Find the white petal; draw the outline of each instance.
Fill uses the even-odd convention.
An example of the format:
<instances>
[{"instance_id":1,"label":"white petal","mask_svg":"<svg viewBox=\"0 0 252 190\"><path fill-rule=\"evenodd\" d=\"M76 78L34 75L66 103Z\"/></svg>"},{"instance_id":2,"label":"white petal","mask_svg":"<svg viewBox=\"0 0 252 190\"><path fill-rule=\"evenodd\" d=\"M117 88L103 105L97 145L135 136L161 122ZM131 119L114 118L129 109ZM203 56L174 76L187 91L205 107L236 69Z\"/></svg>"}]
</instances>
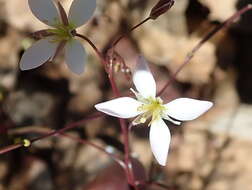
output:
<instances>
[{"instance_id":1,"label":"white petal","mask_svg":"<svg viewBox=\"0 0 252 190\"><path fill-rule=\"evenodd\" d=\"M170 144L171 136L169 128L168 128L165 123L162 119L154 121L154 122L151 123L149 138L152 151L154 155L154 156L160 165L165 166L166 164L169 148Z\"/></svg>"},{"instance_id":2,"label":"white petal","mask_svg":"<svg viewBox=\"0 0 252 190\"><path fill-rule=\"evenodd\" d=\"M58 45L58 43L54 43L50 42L50 39L41 39L33 44L31 47L26 50L21 58L20 63L20 69L23 70L27 70L32 69L38 67L47 61L54 55Z\"/></svg>"},{"instance_id":3,"label":"white petal","mask_svg":"<svg viewBox=\"0 0 252 190\"><path fill-rule=\"evenodd\" d=\"M207 111L212 107L213 103L208 101L202 101L194 99L186 98L178 98L165 105L166 109L167 107L167 111L166 113L170 116L178 120L185 121L191 120L195 119Z\"/></svg>"},{"instance_id":4,"label":"white petal","mask_svg":"<svg viewBox=\"0 0 252 190\"><path fill-rule=\"evenodd\" d=\"M106 102L100 103L95 105L95 108L100 111L112 116L122 118L131 118L136 116L141 113L136 109L141 105L141 103L134 99L129 97L120 97L122 98L117 98Z\"/></svg>"},{"instance_id":5,"label":"white petal","mask_svg":"<svg viewBox=\"0 0 252 190\"><path fill-rule=\"evenodd\" d=\"M78 27L82 25L88 21L94 13L96 6L96 0L73 0L72 4L69 11L69 15L68 18L70 23L74 24L75 27Z\"/></svg>"},{"instance_id":6,"label":"white petal","mask_svg":"<svg viewBox=\"0 0 252 190\"><path fill-rule=\"evenodd\" d=\"M146 98L152 96L150 97L155 97L156 95L156 84L152 74L151 73L149 69L148 64L144 58L145 57L139 56L138 60L137 61L136 69L133 75L133 81L136 88L140 94Z\"/></svg>"},{"instance_id":7,"label":"white petal","mask_svg":"<svg viewBox=\"0 0 252 190\"><path fill-rule=\"evenodd\" d=\"M32 12L39 20L48 25L53 26L60 21L60 18L57 10L55 4L51 1L53 0L28 0L28 3L30 8Z\"/></svg>"},{"instance_id":8,"label":"white petal","mask_svg":"<svg viewBox=\"0 0 252 190\"><path fill-rule=\"evenodd\" d=\"M68 66L71 71L77 74L80 74L84 72L84 67L86 60L87 55L85 50L83 46L78 40L72 39L71 41L67 42L65 52L65 56L66 62Z\"/></svg>"}]
</instances>

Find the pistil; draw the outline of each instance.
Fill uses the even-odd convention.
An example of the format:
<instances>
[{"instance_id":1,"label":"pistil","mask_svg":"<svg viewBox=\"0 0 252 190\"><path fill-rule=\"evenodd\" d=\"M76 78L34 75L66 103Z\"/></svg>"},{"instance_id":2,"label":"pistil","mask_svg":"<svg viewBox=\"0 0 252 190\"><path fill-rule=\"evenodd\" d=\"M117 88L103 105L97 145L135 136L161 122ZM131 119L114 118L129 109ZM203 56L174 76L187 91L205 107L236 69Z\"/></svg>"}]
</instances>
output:
<instances>
[{"instance_id":1,"label":"pistil","mask_svg":"<svg viewBox=\"0 0 252 190\"><path fill-rule=\"evenodd\" d=\"M151 120L149 124L147 125L151 125L152 122L156 120L160 119L163 114L163 113L165 110L166 109L161 98L160 97L154 98L153 97L145 98L142 97L138 99L143 104L136 109L140 112L142 112L133 122L134 125L139 124L145 123L150 117L151 119ZM139 98L139 93L138 96Z\"/></svg>"},{"instance_id":2,"label":"pistil","mask_svg":"<svg viewBox=\"0 0 252 190\"><path fill-rule=\"evenodd\" d=\"M55 36L54 37L52 42L68 41L72 39L74 36L73 37L73 32L71 31L75 30L75 27L74 26L70 24L66 26L67 25L59 24L54 27L56 28L50 29L47 31L51 33Z\"/></svg>"}]
</instances>

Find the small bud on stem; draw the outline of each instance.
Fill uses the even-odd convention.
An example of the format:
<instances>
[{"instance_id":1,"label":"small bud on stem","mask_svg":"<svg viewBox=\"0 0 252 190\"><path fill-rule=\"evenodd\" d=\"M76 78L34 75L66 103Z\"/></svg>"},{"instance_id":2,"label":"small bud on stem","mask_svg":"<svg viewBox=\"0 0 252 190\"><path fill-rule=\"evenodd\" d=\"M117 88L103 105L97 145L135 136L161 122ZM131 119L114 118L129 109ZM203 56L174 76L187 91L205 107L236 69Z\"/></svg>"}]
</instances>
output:
<instances>
[{"instance_id":1,"label":"small bud on stem","mask_svg":"<svg viewBox=\"0 0 252 190\"><path fill-rule=\"evenodd\" d=\"M173 0L159 0L159 1L152 9L150 13L150 18L154 20L158 18L158 17L166 12L173 6L175 1Z\"/></svg>"},{"instance_id":2,"label":"small bud on stem","mask_svg":"<svg viewBox=\"0 0 252 190\"><path fill-rule=\"evenodd\" d=\"M31 145L31 141L27 139L23 139L23 146L25 147L29 147Z\"/></svg>"}]
</instances>

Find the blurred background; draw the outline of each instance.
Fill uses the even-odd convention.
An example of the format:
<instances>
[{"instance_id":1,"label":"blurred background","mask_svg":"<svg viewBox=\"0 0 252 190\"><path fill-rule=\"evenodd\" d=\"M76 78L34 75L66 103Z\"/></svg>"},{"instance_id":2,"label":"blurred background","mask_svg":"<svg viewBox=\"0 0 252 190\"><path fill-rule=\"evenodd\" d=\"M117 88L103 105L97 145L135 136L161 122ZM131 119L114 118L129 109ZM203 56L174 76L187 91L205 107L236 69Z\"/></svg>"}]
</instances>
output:
<instances>
[{"instance_id":1,"label":"blurred background","mask_svg":"<svg viewBox=\"0 0 252 190\"><path fill-rule=\"evenodd\" d=\"M161 182L167 186L153 185L146 190L159 190L163 189L178 190L252 190L252 166L251 162L252 150L252 74L252 24L252 13L250 12L237 19L235 24L220 31L199 50L189 64L180 72L175 81L167 89L162 97L167 102L178 97L189 97L213 101L215 105L210 111L195 121L185 123L181 126L174 126L168 122L172 135L170 152L167 167L161 167L156 164L151 153L148 138L149 127L143 126L134 127L130 135L130 142L133 156L140 161L148 179ZM107 77L96 55L86 42L82 42L89 54L85 73L79 76L70 72L64 63L64 58L61 54L54 63L47 63L36 69L21 72L18 64L22 53L35 41L29 33L48 28L31 14L26 0L0 0L0 148L16 143L24 138L31 139L46 133L53 129L59 129L70 123L78 121L95 112L93 105L113 97ZM56 136L39 141L28 148L22 148L0 155L0 190L103 190L129 190L123 171L111 158L90 146L81 144L72 139ZM151 69L160 89L183 62L190 50L212 29L224 21L239 9L252 2L249 0L177 0L171 10L157 19L149 21L122 40L115 49L130 69L134 68L135 59L138 54L144 55L149 62ZM152 7L156 4L158 0L97 0L97 7L94 18L77 31L89 37L99 49L105 52L116 37L125 32L148 16ZM116 154L122 155L123 149L119 124L117 119L108 116L89 121L66 133L97 144ZM132 83L119 68L115 78L122 94L129 94ZM67 11L72 0L61 0Z\"/></svg>"}]
</instances>

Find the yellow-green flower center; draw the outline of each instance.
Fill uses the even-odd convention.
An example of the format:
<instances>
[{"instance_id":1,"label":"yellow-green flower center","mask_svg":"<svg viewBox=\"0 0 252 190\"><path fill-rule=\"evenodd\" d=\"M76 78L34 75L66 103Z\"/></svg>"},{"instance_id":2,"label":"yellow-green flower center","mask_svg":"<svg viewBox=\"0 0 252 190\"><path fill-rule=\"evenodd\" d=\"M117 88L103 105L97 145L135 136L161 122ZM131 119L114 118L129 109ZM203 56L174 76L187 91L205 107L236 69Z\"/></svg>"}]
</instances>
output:
<instances>
[{"instance_id":1,"label":"yellow-green flower center","mask_svg":"<svg viewBox=\"0 0 252 190\"><path fill-rule=\"evenodd\" d=\"M73 37L72 31L76 29L75 28L73 24L65 25L61 23L60 24L56 24L53 29L50 29L47 31L53 34L53 40L52 40L53 42L68 41L72 39Z\"/></svg>"},{"instance_id":2,"label":"yellow-green flower center","mask_svg":"<svg viewBox=\"0 0 252 190\"><path fill-rule=\"evenodd\" d=\"M141 97L140 99L137 99L142 102L142 105L138 107L137 111L142 112L133 122L135 124L145 123L150 117L151 119L151 123L150 121L149 125L154 121L162 118L162 114L163 116L166 109L161 98L157 97L158 98L148 97L150 98L145 98Z\"/></svg>"}]
</instances>

